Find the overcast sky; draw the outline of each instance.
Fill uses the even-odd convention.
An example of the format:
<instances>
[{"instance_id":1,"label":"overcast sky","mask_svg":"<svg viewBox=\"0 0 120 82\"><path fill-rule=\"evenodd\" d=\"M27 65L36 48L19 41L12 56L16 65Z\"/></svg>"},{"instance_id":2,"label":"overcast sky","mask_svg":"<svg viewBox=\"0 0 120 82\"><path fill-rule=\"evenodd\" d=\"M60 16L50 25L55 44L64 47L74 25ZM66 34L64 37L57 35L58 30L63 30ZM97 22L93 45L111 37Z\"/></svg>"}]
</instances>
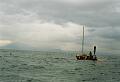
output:
<instances>
[{"instance_id":1,"label":"overcast sky","mask_svg":"<svg viewBox=\"0 0 120 82\"><path fill-rule=\"evenodd\" d=\"M120 19L120 1L118 0L0 0L0 48L22 49L45 50L81 50L82 32L82 27L84 24L85 28L85 46L88 50L92 49L93 45L97 45L98 49L98 50L109 51L119 51L120 49Z\"/></svg>"}]
</instances>

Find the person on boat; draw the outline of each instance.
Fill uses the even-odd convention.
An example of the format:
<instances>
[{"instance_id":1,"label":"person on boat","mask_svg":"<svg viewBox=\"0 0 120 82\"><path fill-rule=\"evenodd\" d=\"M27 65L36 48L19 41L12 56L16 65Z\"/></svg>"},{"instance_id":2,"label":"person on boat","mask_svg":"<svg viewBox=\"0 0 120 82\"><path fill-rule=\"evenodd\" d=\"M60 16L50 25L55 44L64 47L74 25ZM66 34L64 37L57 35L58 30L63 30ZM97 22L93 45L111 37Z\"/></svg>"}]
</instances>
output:
<instances>
[{"instance_id":1,"label":"person on boat","mask_svg":"<svg viewBox=\"0 0 120 82\"><path fill-rule=\"evenodd\" d=\"M92 52L90 50L89 55L92 56Z\"/></svg>"},{"instance_id":2,"label":"person on boat","mask_svg":"<svg viewBox=\"0 0 120 82\"><path fill-rule=\"evenodd\" d=\"M94 56L96 52L96 46L94 46Z\"/></svg>"},{"instance_id":3,"label":"person on boat","mask_svg":"<svg viewBox=\"0 0 120 82\"><path fill-rule=\"evenodd\" d=\"M89 58L92 59L93 59L93 56L91 50L89 53Z\"/></svg>"},{"instance_id":4,"label":"person on boat","mask_svg":"<svg viewBox=\"0 0 120 82\"><path fill-rule=\"evenodd\" d=\"M96 52L96 46L94 46L94 51L93 60L97 60L97 58L95 54Z\"/></svg>"}]
</instances>

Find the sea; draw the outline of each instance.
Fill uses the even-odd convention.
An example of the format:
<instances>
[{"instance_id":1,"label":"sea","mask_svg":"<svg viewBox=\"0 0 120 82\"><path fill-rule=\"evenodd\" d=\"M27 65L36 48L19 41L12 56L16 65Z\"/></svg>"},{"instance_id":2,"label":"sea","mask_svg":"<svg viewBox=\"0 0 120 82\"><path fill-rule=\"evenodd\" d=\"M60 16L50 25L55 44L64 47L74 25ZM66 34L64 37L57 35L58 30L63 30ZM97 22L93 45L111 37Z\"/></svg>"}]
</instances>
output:
<instances>
[{"instance_id":1,"label":"sea","mask_svg":"<svg viewBox=\"0 0 120 82\"><path fill-rule=\"evenodd\" d=\"M101 54L97 55L98 59L98 61L82 60L76 60L75 55L76 57L76 52L55 51L39 51L21 50L2 49L0 49L0 82L120 82L120 54Z\"/></svg>"}]
</instances>

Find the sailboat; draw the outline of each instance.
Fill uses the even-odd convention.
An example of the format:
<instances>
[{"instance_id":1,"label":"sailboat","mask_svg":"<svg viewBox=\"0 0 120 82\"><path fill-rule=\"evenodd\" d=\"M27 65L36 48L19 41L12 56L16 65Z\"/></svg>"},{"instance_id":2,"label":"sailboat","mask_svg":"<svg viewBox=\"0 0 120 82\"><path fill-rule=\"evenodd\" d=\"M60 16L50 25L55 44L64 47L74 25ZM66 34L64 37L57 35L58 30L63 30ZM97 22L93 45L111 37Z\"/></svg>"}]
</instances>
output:
<instances>
[{"instance_id":1,"label":"sailboat","mask_svg":"<svg viewBox=\"0 0 120 82\"><path fill-rule=\"evenodd\" d=\"M91 50L88 55L84 53L84 33L85 35L84 30L84 25L83 27L83 32L82 45L82 53L78 55L76 55L76 59L79 60L97 60L97 58L95 54L96 52L96 46L94 46L94 54L93 56Z\"/></svg>"}]
</instances>

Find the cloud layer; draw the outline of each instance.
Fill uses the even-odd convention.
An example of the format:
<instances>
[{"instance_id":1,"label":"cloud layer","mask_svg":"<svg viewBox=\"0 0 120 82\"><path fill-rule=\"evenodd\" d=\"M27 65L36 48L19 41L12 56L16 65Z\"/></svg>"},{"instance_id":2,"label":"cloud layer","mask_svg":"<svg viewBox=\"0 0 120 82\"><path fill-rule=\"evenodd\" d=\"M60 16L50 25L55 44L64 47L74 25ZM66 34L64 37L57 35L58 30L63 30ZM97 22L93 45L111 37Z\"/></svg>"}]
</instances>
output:
<instances>
[{"instance_id":1,"label":"cloud layer","mask_svg":"<svg viewBox=\"0 0 120 82\"><path fill-rule=\"evenodd\" d=\"M101 1L95 0L90 0L92 1L84 0L59 0L61 1L53 0L4 0L0 0L0 47L3 48L13 48L22 49L53 50L57 50L55 49L64 50L80 50L81 41L82 37L82 25L86 25L85 32L86 48L90 49L93 45L97 45L101 51L106 50L110 50L108 51L114 50L118 50L120 49L119 45L119 41L120 29L119 30L120 22L119 24L120 18L120 1L116 0L99 0Z\"/></svg>"}]
</instances>

